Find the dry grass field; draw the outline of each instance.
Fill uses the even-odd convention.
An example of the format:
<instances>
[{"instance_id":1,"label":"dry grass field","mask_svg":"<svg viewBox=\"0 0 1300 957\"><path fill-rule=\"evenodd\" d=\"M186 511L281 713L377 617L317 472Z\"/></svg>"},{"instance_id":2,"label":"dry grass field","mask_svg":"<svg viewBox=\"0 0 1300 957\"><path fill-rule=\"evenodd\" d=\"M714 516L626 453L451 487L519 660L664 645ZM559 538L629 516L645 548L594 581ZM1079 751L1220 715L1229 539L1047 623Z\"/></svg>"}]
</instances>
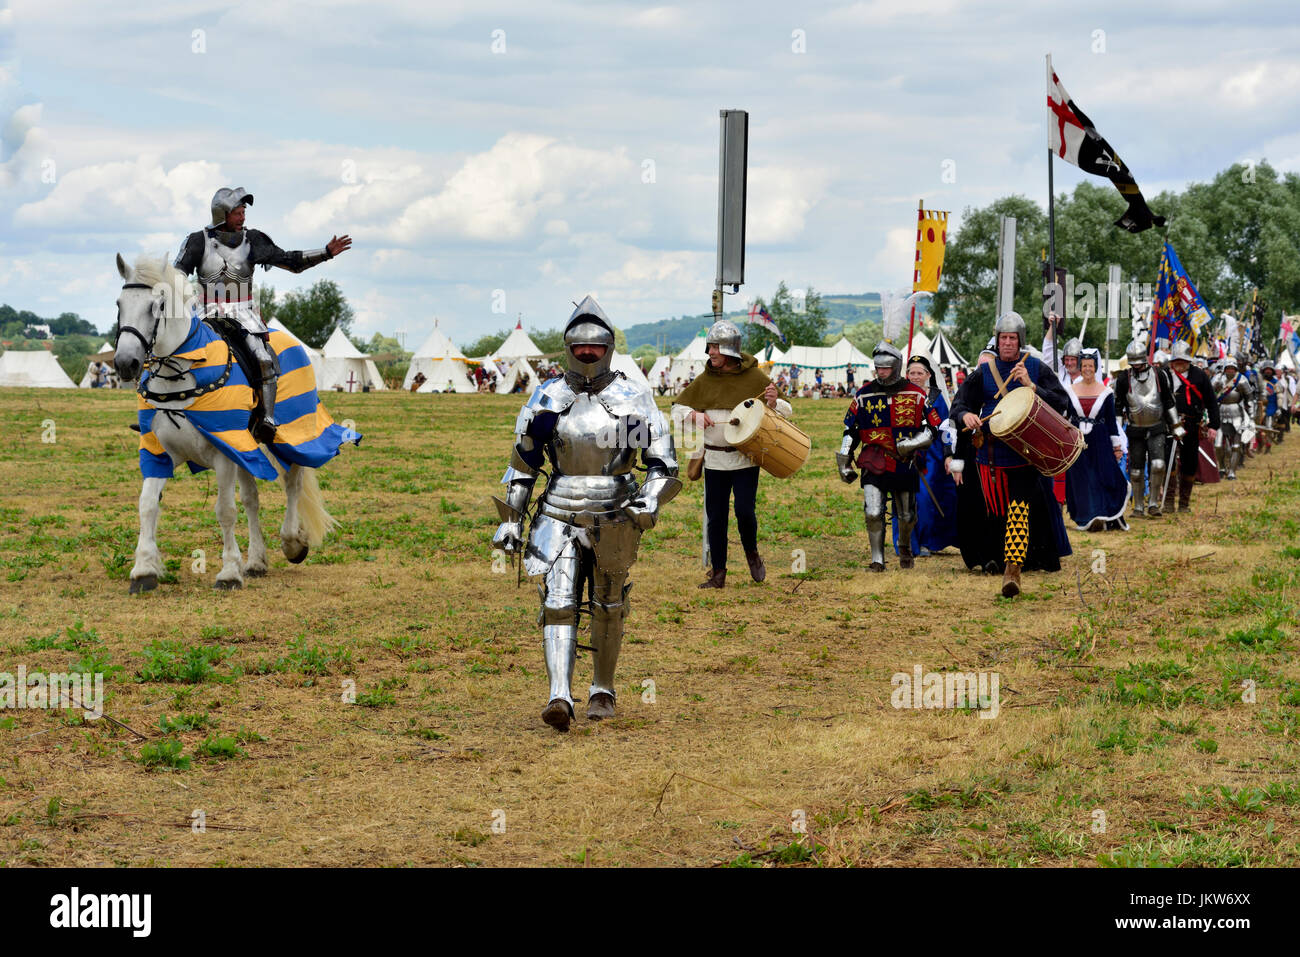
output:
<instances>
[{"instance_id":1,"label":"dry grass field","mask_svg":"<svg viewBox=\"0 0 1300 957\"><path fill-rule=\"evenodd\" d=\"M794 413L815 440L812 462L792 480L760 482L760 537L770 576L762 586L749 581L735 534L727 589L698 592L701 487L688 486L642 543L620 671L619 717L597 725L579 716L566 736L539 722L546 696L535 588L492 565L493 506L520 397L329 395L333 416L353 420L366 439L321 472L321 486L340 527L303 565L289 565L274 546L270 574L231 594L212 590L220 550L211 474L179 474L165 492L159 538L172 574L154 594L127 596L139 486L131 394L5 390L0 402L0 671L106 671L107 720L86 722L76 710L0 710L0 863L11 866L802 865L1234 866L1300 863L1300 672L1296 610L1300 549L1300 434L1243 468L1240 481L1196 489L1193 515L1135 522L1130 533L1077 534L1060 574L1027 574L1021 599L997 598L999 581L968 573L952 552L918 561L916 571L869 575L858 491L837 481L832 456L843 408L839 402L798 402ZM973 709L894 709L891 675L921 670L999 673L1001 710L990 720ZM264 485L262 525L269 535L279 526L284 493ZM581 653L574 686L585 697L591 662ZM206 572L193 572L194 550L206 550ZM792 573L795 550L806 555L806 571Z\"/></svg>"}]
</instances>

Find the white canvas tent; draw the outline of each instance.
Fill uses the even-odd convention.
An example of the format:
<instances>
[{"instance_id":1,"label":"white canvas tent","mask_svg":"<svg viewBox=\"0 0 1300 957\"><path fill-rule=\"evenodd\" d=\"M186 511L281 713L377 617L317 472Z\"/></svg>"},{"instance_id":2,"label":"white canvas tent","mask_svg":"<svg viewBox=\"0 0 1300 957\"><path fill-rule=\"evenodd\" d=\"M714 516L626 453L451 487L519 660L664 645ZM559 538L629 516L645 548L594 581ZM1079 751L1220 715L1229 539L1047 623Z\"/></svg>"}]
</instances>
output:
<instances>
[{"instance_id":1,"label":"white canvas tent","mask_svg":"<svg viewBox=\"0 0 1300 957\"><path fill-rule=\"evenodd\" d=\"M477 389L466 373L466 366L464 362L448 358L425 360L421 368L427 379L416 391L420 393L445 393L449 392L464 393L475 393Z\"/></svg>"},{"instance_id":2,"label":"white canvas tent","mask_svg":"<svg viewBox=\"0 0 1300 957\"><path fill-rule=\"evenodd\" d=\"M707 330L702 330L692 341L671 360L668 373L670 387L680 378L683 384L703 372L708 359L706 344Z\"/></svg>"},{"instance_id":3,"label":"white canvas tent","mask_svg":"<svg viewBox=\"0 0 1300 957\"><path fill-rule=\"evenodd\" d=\"M531 359L540 358L544 355L522 328L521 319L500 347L492 353L493 357L510 359L521 358Z\"/></svg>"},{"instance_id":4,"label":"white canvas tent","mask_svg":"<svg viewBox=\"0 0 1300 957\"><path fill-rule=\"evenodd\" d=\"M529 362L522 357L515 359L511 362L504 359L495 359L495 364L500 371L498 377L497 385L495 390L497 394L508 394L513 391L517 382L522 378L525 382L523 392L530 394L535 387L540 384L540 380Z\"/></svg>"},{"instance_id":5,"label":"white canvas tent","mask_svg":"<svg viewBox=\"0 0 1300 957\"><path fill-rule=\"evenodd\" d=\"M403 389L409 391L417 375L422 373L426 380L417 391L423 392L440 392L453 391L461 393L471 393L476 391L466 372L468 360L465 356L438 327L436 319L434 328L429 336L415 352L403 382Z\"/></svg>"},{"instance_id":6,"label":"white canvas tent","mask_svg":"<svg viewBox=\"0 0 1300 957\"><path fill-rule=\"evenodd\" d=\"M671 365L672 357L668 356L658 356L647 375L647 378L652 387L658 389L660 382L660 373L667 373ZM671 378L668 383L671 387Z\"/></svg>"},{"instance_id":7,"label":"white canvas tent","mask_svg":"<svg viewBox=\"0 0 1300 957\"><path fill-rule=\"evenodd\" d=\"M611 368L623 372L630 382L643 387L648 387L649 383L646 377L634 359L629 355L615 351L611 360Z\"/></svg>"},{"instance_id":8,"label":"white canvas tent","mask_svg":"<svg viewBox=\"0 0 1300 957\"><path fill-rule=\"evenodd\" d=\"M846 337L841 337L834 345L827 347L816 347L792 345L783 353L773 352L773 364L769 374L772 378L780 374L789 375L792 364L799 367L799 382L801 387L814 382L816 370L821 369L824 383L842 385L847 383L847 365L854 365L855 381L861 383L874 374L871 358L856 347Z\"/></svg>"},{"instance_id":9,"label":"white canvas tent","mask_svg":"<svg viewBox=\"0 0 1300 957\"><path fill-rule=\"evenodd\" d=\"M341 328L335 328L322 351L324 361L318 379L318 391L334 391L359 392L368 388L373 391L385 390L385 386L373 361L353 345Z\"/></svg>"},{"instance_id":10,"label":"white canvas tent","mask_svg":"<svg viewBox=\"0 0 1300 957\"><path fill-rule=\"evenodd\" d=\"M77 388L76 383L65 373L53 354L45 351L16 351L11 349L0 355L0 387Z\"/></svg>"},{"instance_id":11,"label":"white canvas tent","mask_svg":"<svg viewBox=\"0 0 1300 957\"><path fill-rule=\"evenodd\" d=\"M273 318L267 325L271 329L287 335L301 346L308 356L313 368L313 373L319 389L324 365L324 358L321 352L303 342L278 320Z\"/></svg>"}]
</instances>

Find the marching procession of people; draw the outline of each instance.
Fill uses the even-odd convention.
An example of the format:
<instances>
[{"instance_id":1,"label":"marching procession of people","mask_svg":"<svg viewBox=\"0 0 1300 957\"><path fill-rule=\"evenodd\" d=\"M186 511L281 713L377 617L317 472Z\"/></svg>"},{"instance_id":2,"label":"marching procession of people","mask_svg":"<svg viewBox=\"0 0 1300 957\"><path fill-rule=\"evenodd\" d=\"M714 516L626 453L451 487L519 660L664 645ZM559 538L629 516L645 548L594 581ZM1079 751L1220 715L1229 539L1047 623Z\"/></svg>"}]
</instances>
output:
<instances>
[{"instance_id":1,"label":"marching procession of people","mask_svg":"<svg viewBox=\"0 0 1300 957\"><path fill-rule=\"evenodd\" d=\"M1081 532L1124 531L1132 519L1189 511L1195 484L1234 480L1250 456L1268 453L1289 431L1297 378L1267 358L1224 355L1212 368L1183 341L1129 342L1123 367L1109 380L1100 373L1101 356L1074 337L1056 349L1061 323L1052 315L1041 351L1030 347L1025 320L1012 310L998 316L986 347L970 370L939 366L925 353L908 355L886 339L875 346L861 386L835 392L818 369L770 378L756 357L743 351L741 329L721 318L707 331L705 368L675 394L668 416L657 406L654 386L615 367L615 325L591 295L575 308L563 331L563 366L542 370L515 423L493 548L521 556L522 570L539 582L544 658L550 682L544 723L564 732L574 718L573 676L578 648L591 647L594 667L585 716L596 721L616 714L616 675L640 535L657 523L662 507L683 488L677 451L687 452L686 478L703 481L703 589L726 588L729 514L732 509L751 579L761 584L768 574L760 551L757 502L760 471L785 479L808 461L812 441L794 423L790 396L849 399L835 461L838 478L861 488L869 572L886 573L888 515L899 569L954 546L970 571L1001 577L1000 596L1019 596L1024 572L1055 572L1072 551L1064 516ZM251 435L282 450L306 419L331 424L291 394L289 427L275 413L306 354L283 371L250 287L255 265L301 272L349 250L351 238L335 236L321 249L289 253L243 222L254 197L242 189L221 189L213 198L211 223L187 237L173 268L197 276L203 316L233 349L225 376L237 358L251 387L242 407ZM141 428L142 462L157 460L162 480L175 468L149 431ZM128 333L157 358L165 337L119 322L119 349ZM358 434L331 425L333 442L321 462ZM590 647L577 642L582 612L591 618ZM118 257L126 290L146 288ZM545 473L545 488L533 504L534 484Z\"/></svg>"},{"instance_id":2,"label":"marching procession of people","mask_svg":"<svg viewBox=\"0 0 1300 957\"><path fill-rule=\"evenodd\" d=\"M954 545L971 572L1001 576L1000 596L1019 596L1025 571L1056 572L1071 551L1065 515L1078 532L1124 531L1133 519L1189 512L1194 485L1233 479L1248 458L1268 452L1288 431L1297 385L1293 372L1280 376L1275 363L1226 356L1212 369L1181 340L1167 352L1135 339L1125 350L1126 367L1107 381L1098 351L1070 338L1056 355L1053 331L1039 354L1029 347L1024 319L1009 311L998 317L988 345L973 368L954 377L957 387L950 409L930 359L881 341L872 354L875 375L854 391L843 419L842 441L834 455L838 477L861 488L869 571L886 573L886 514L892 517L894 546L900 570ZM537 387L518 416L493 547L523 553L524 570L541 581L543 645L550 686L543 721L565 732L575 714L572 689L580 614L589 611L594 670L586 717L595 720L615 715L617 664L631 585L626 583L642 531L655 525L662 506L682 488L675 435L692 444L685 476L704 481L705 589L726 587L728 512L732 506L752 580L765 581L755 504L760 470L785 478L806 461L811 442L791 421L792 409L782 392L798 393L794 378L772 381L741 347L741 330L729 320L716 321L707 334L708 366L676 396L667 418L654 403L654 389L637 385L607 366L613 325L590 296L575 311L565 332L566 369ZM545 467L550 477L526 531L534 481ZM632 471L638 456L646 472L640 484ZM760 414L757 429L744 426L752 411Z\"/></svg>"}]
</instances>

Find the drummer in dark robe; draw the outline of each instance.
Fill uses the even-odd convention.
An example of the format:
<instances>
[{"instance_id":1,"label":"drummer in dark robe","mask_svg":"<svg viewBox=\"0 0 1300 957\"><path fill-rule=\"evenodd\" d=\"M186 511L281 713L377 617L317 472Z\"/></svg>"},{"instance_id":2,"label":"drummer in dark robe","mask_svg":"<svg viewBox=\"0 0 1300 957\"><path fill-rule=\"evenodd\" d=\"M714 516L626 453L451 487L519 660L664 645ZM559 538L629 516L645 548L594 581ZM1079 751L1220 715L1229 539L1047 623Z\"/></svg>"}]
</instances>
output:
<instances>
[{"instance_id":1,"label":"drummer in dark robe","mask_svg":"<svg viewBox=\"0 0 1300 957\"><path fill-rule=\"evenodd\" d=\"M995 326L998 354L968 377L955 398L951 419L960 427L979 431L976 459L978 475L990 518L990 528L1001 541L1002 595L1011 598L1021 593L1021 569L1060 570L1060 556L1071 554L1060 513L1051 493L1051 482L1013 448L993 435L988 423L1002 397L1016 388L1031 388L1046 405L1063 416L1071 403L1055 373L1045 364L1027 352L1025 321L1015 312L1002 314Z\"/></svg>"},{"instance_id":2,"label":"drummer in dark robe","mask_svg":"<svg viewBox=\"0 0 1300 957\"><path fill-rule=\"evenodd\" d=\"M777 388L758 366L755 357L741 351L741 332L733 322L723 319L714 323L707 334L706 347L709 357L705 370L682 391L670 412L679 429L703 429L706 539L710 558L710 575L699 588L725 588L728 547L728 507L733 498L739 534L753 581L762 583L767 573L758 549L756 503L759 468L748 456L726 443L725 430L735 407L747 399L762 398L768 407L789 418L792 411L790 404L779 397Z\"/></svg>"},{"instance_id":3,"label":"drummer in dark robe","mask_svg":"<svg viewBox=\"0 0 1300 957\"><path fill-rule=\"evenodd\" d=\"M1001 573L1002 540L994 541L990 521L975 463L977 450L973 440L977 435L982 444L983 434L964 428L958 428L953 458L948 463L949 472L957 489L957 527L958 547L966 567L972 572L990 574ZM977 359L977 368L997 356L996 337L992 337ZM958 392L968 377L962 370L959 376Z\"/></svg>"},{"instance_id":4,"label":"drummer in dark robe","mask_svg":"<svg viewBox=\"0 0 1300 957\"><path fill-rule=\"evenodd\" d=\"M914 354L908 361L906 374L909 382L926 391L929 405L941 421L940 436L922 453L918 453L916 459L918 469L926 482L916 498L917 522L912 535L912 553L918 557L925 557L958 544L957 521L957 486L951 476L951 462L957 433L949 421L950 409L944 395L937 386L934 370L928 357ZM891 516L894 550L899 554L899 517L896 509Z\"/></svg>"},{"instance_id":5,"label":"drummer in dark robe","mask_svg":"<svg viewBox=\"0 0 1300 957\"><path fill-rule=\"evenodd\" d=\"M1130 495L1130 484L1120 462L1127 449L1126 439L1116 417L1114 392L1096 378L1099 356L1096 349L1082 351L1079 366L1081 376L1068 391L1071 407L1068 418L1084 435L1086 445L1079 457L1065 474L1067 509L1077 529L1095 532L1110 529L1128 529L1124 516Z\"/></svg>"}]
</instances>

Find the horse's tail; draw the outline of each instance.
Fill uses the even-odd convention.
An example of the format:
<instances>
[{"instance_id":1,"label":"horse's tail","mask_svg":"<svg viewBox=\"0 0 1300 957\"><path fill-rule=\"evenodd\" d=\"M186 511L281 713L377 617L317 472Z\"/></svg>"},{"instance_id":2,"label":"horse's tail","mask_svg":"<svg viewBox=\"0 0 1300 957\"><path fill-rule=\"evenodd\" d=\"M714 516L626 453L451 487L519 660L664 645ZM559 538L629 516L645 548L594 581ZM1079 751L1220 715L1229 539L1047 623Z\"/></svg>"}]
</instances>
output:
<instances>
[{"instance_id":1,"label":"horse's tail","mask_svg":"<svg viewBox=\"0 0 1300 957\"><path fill-rule=\"evenodd\" d=\"M300 489L298 501L298 514L299 522L307 537L307 544L313 548L320 546L324 539L340 523L326 511L323 495L318 482L316 469L298 465L300 476ZM276 456L268 455L280 475L281 480L287 482L287 472Z\"/></svg>"},{"instance_id":2,"label":"horse's tail","mask_svg":"<svg viewBox=\"0 0 1300 957\"><path fill-rule=\"evenodd\" d=\"M326 510L323 496L317 478L317 469L301 467L301 487L298 505L300 521L305 532L310 546L314 548L319 546L327 535L339 524Z\"/></svg>"}]
</instances>

